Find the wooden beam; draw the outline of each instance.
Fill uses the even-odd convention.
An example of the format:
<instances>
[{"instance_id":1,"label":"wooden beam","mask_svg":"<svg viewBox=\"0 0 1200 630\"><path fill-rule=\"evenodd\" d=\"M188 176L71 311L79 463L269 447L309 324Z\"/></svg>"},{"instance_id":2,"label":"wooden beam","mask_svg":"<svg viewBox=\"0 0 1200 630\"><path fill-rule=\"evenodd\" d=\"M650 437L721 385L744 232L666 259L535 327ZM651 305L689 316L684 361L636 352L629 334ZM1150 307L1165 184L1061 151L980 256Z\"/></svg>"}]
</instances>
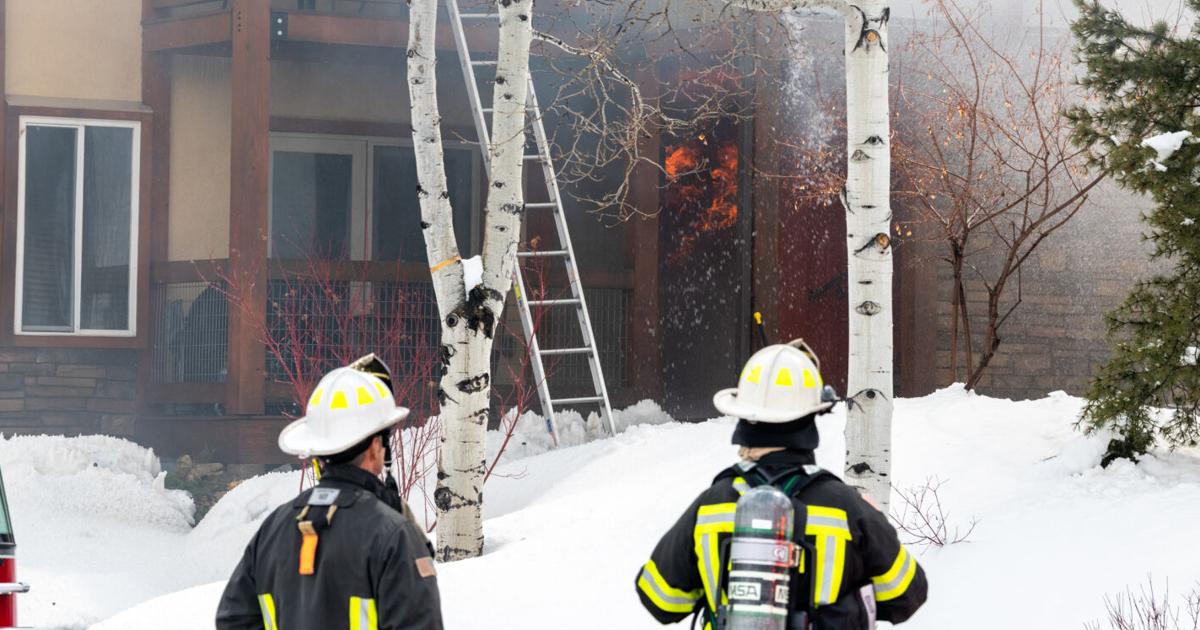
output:
<instances>
[{"instance_id":1,"label":"wooden beam","mask_svg":"<svg viewBox=\"0 0 1200 630\"><path fill-rule=\"evenodd\" d=\"M7 195L6 157L8 153L7 148L7 114L6 51L7 44L6 29L6 0L0 0L0 217L8 215L10 210L15 211L15 207L10 208ZM4 245L0 243L0 260L4 260L3 253ZM5 266L4 269L16 269L12 266Z\"/></svg>"},{"instance_id":2,"label":"wooden beam","mask_svg":"<svg viewBox=\"0 0 1200 630\"><path fill-rule=\"evenodd\" d=\"M760 175L753 180L754 191L753 290L755 310L762 313L768 339L779 343L780 291L779 280L781 265L779 249L781 201L781 189L791 184L774 177ZM755 84L757 106L753 122L757 137L764 139L756 148L750 162L758 174L772 174L779 170L778 166L783 158L781 146L773 129L786 128L788 124L782 105L788 100L773 81L760 81ZM779 63L776 70L783 72L783 66ZM759 23L768 18L756 16ZM756 335L755 347L760 343Z\"/></svg>"},{"instance_id":3,"label":"wooden beam","mask_svg":"<svg viewBox=\"0 0 1200 630\"><path fill-rule=\"evenodd\" d=\"M261 0L232 0L233 21L231 78L232 94L230 220L230 292L235 297L229 313L228 368L226 397L228 413L240 415L263 413L264 404L265 352L260 336L265 327L266 314L268 197L269 185L270 63L269 4Z\"/></svg>"},{"instance_id":4,"label":"wooden beam","mask_svg":"<svg viewBox=\"0 0 1200 630\"><path fill-rule=\"evenodd\" d=\"M401 18L362 17L304 12L291 12L287 14L288 25L286 41L321 44L360 46L389 49L403 49L407 47L409 26L408 20ZM468 24L466 36L474 54L496 53L498 38L498 24L493 21L479 21L478 25ZM451 27L444 23L438 26L437 45L438 50L456 50ZM488 25L492 28L477 28Z\"/></svg>"},{"instance_id":5,"label":"wooden beam","mask_svg":"<svg viewBox=\"0 0 1200 630\"><path fill-rule=\"evenodd\" d=\"M223 12L175 19L143 20L143 54L153 52L175 50L224 43L231 41L231 12Z\"/></svg>"},{"instance_id":6,"label":"wooden beam","mask_svg":"<svg viewBox=\"0 0 1200 630\"><path fill-rule=\"evenodd\" d=\"M661 337L653 333L661 329L659 303L659 214L661 195L661 174L658 169L643 165L634 172L631 184L634 206L644 215L631 218L632 225L626 230L629 253L633 261L633 285L629 335L630 381L639 391L638 395L657 399L661 394ZM642 141L641 154L658 163L662 151L660 134L649 134ZM645 71L636 80L644 86L656 86L656 79L650 71Z\"/></svg>"},{"instance_id":7,"label":"wooden beam","mask_svg":"<svg viewBox=\"0 0 1200 630\"><path fill-rule=\"evenodd\" d=\"M338 44L393 48L402 48L406 46L408 35L408 20L392 18L369 18L309 13L289 13L288 18L288 40L330 44Z\"/></svg>"},{"instance_id":8,"label":"wooden beam","mask_svg":"<svg viewBox=\"0 0 1200 630\"><path fill-rule=\"evenodd\" d=\"M168 251L167 246L168 241L170 164L171 95L172 90L171 79L172 57L167 53L143 53L143 101L152 111L153 143L149 157L152 166L151 181L151 198L148 210L150 214L151 254L150 260L154 262L167 260Z\"/></svg>"},{"instance_id":9,"label":"wooden beam","mask_svg":"<svg viewBox=\"0 0 1200 630\"><path fill-rule=\"evenodd\" d=\"M144 12L147 8L151 11L157 10L174 9L203 4L215 4L223 1L221 0L147 0L144 4Z\"/></svg>"}]
</instances>

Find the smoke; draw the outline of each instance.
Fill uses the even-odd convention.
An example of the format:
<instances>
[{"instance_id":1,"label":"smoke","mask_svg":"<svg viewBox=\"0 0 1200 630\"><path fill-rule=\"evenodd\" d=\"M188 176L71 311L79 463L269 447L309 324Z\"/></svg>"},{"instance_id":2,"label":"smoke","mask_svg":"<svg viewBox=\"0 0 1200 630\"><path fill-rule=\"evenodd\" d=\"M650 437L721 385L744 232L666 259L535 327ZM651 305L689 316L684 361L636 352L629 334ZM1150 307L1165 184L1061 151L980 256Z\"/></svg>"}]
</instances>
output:
<instances>
[{"instance_id":1,"label":"smoke","mask_svg":"<svg viewBox=\"0 0 1200 630\"><path fill-rule=\"evenodd\" d=\"M1049 28L1068 28L1078 14L1072 0L963 0L959 3L965 8L981 10L990 15L990 20L998 26L1012 26L1016 25L1035 26L1042 20ZM1102 0L1103 5L1120 10L1127 18L1146 25L1161 20L1172 24L1189 25L1192 18L1187 15L1185 0ZM893 18L923 20L930 9L930 0L894 0L891 4Z\"/></svg>"}]
</instances>

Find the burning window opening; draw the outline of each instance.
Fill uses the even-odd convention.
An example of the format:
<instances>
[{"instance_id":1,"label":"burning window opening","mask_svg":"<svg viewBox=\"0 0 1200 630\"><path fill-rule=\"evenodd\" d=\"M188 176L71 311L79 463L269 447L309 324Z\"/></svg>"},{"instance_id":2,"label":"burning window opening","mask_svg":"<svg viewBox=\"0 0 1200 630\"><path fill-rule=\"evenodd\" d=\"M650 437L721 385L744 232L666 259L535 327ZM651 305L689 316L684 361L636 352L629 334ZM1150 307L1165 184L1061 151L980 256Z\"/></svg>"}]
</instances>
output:
<instances>
[{"instance_id":1,"label":"burning window opening","mask_svg":"<svg viewBox=\"0 0 1200 630\"><path fill-rule=\"evenodd\" d=\"M719 139L713 134L700 134L696 139L667 147L665 165L667 176L666 211L676 217L678 239L676 249L668 254L669 264L678 264L691 257L702 237L731 230L736 226L738 215L738 181L739 153L736 138Z\"/></svg>"}]
</instances>

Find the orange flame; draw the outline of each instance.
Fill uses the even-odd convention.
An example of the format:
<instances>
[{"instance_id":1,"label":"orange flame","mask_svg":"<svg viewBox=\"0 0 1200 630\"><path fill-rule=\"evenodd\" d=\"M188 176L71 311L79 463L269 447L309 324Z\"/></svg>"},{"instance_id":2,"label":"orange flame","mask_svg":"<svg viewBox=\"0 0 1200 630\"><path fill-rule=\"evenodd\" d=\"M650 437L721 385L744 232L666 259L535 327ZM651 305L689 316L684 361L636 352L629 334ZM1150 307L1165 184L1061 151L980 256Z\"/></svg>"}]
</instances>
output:
<instances>
[{"instance_id":1,"label":"orange flame","mask_svg":"<svg viewBox=\"0 0 1200 630\"><path fill-rule=\"evenodd\" d=\"M727 141L717 147L711 161L706 154L712 152L711 144L697 142L669 147L664 168L670 178L668 200L669 210L687 216L680 222L681 234L677 250L668 258L676 263L691 256L703 235L731 229L736 225L738 214L737 206L739 153L735 141ZM709 170L703 169L711 163Z\"/></svg>"}]
</instances>

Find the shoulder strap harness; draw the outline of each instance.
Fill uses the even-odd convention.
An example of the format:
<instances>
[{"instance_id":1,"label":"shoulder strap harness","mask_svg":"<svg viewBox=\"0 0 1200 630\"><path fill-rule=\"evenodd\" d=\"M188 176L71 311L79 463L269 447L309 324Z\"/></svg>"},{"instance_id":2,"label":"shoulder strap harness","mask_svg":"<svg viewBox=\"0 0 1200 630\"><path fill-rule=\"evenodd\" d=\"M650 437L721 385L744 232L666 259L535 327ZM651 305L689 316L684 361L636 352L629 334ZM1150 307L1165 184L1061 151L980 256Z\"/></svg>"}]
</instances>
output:
<instances>
[{"instance_id":1,"label":"shoulder strap harness","mask_svg":"<svg viewBox=\"0 0 1200 630\"><path fill-rule=\"evenodd\" d=\"M358 492L354 490L345 490L338 488L318 486L310 491L306 502L302 494L292 506L302 508L296 517L297 525L302 537L299 559L299 575L314 575L317 548L320 534L330 527L335 513L341 508L349 508L357 499Z\"/></svg>"}]
</instances>

